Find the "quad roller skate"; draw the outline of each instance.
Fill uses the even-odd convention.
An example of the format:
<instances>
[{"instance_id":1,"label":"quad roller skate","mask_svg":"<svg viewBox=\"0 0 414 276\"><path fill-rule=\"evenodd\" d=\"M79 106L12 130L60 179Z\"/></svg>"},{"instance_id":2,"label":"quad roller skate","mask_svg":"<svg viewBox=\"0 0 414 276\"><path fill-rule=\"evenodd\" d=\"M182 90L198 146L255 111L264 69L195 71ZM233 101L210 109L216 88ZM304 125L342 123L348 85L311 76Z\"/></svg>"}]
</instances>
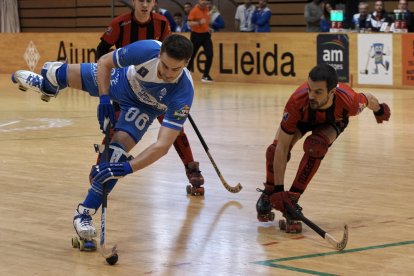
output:
<instances>
[{"instance_id":1,"label":"quad roller skate","mask_svg":"<svg viewBox=\"0 0 414 276\"><path fill-rule=\"evenodd\" d=\"M262 193L256 204L257 216L257 217L260 222L265 222L274 221L275 217L275 215L273 211L272 213L272 208L269 197L272 193L265 190L271 190L269 189L261 190L262 189L258 188L255 190ZM275 188L271 185L264 183L265 187L274 189Z\"/></svg>"},{"instance_id":2,"label":"quad roller skate","mask_svg":"<svg viewBox=\"0 0 414 276\"><path fill-rule=\"evenodd\" d=\"M24 92L28 91L26 90L31 90L37 92L41 94L41 100L48 102L50 101L51 95L49 95L42 90L43 77L42 76L37 74L30 71L23 70L19 70L12 74L12 82L18 84L18 89Z\"/></svg>"},{"instance_id":3,"label":"quad roller skate","mask_svg":"<svg viewBox=\"0 0 414 276\"><path fill-rule=\"evenodd\" d=\"M188 178L191 185L187 185L186 188L187 194L189 194L193 196L203 196L204 194L204 187L201 186L204 184L204 179L199 168L199 162L190 162L186 167L186 174Z\"/></svg>"},{"instance_id":4,"label":"quad roller skate","mask_svg":"<svg viewBox=\"0 0 414 276\"><path fill-rule=\"evenodd\" d=\"M97 237L96 230L92 222L92 215L96 213L95 209L88 208L80 204L79 204L74 217L73 224L76 232L78 236L72 238L72 247L77 248L81 251L95 251L97 248L97 241L93 238Z\"/></svg>"},{"instance_id":5,"label":"quad roller skate","mask_svg":"<svg viewBox=\"0 0 414 276\"><path fill-rule=\"evenodd\" d=\"M56 97L59 92L59 88L56 79L56 72L59 67L64 64L60 62L46 62L43 66L41 71L41 75L25 70L19 70L13 73L11 78L14 83L18 84L19 90L24 91L31 90L37 92L41 94L41 99L46 102L49 102L51 97ZM52 78L52 81L48 80Z\"/></svg>"},{"instance_id":6,"label":"quad roller skate","mask_svg":"<svg viewBox=\"0 0 414 276\"><path fill-rule=\"evenodd\" d=\"M301 233L302 231L302 223L297 219L296 219L294 215L289 213L286 209L283 213L284 219L279 220L278 225L279 223L279 229L286 232L287 233ZM294 203L296 211L301 212L302 211L302 207L301 207L296 203Z\"/></svg>"}]
</instances>

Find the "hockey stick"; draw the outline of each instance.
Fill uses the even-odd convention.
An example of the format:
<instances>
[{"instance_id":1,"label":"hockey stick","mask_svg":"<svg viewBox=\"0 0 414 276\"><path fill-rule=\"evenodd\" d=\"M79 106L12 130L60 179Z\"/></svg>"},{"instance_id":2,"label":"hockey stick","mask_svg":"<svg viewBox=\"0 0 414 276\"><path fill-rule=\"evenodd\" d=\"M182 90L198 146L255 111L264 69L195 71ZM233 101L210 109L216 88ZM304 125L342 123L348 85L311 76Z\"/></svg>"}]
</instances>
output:
<instances>
[{"instance_id":1,"label":"hockey stick","mask_svg":"<svg viewBox=\"0 0 414 276\"><path fill-rule=\"evenodd\" d=\"M364 74L368 75L368 67L370 58L370 54L371 52L372 46L371 46L368 51L367 61L366 63L365 70L361 70L360 73L360 74Z\"/></svg>"},{"instance_id":2,"label":"hockey stick","mask_svg":"<svg viewBox=\"0 0 414 276\"><path fill-rule=\"evenodd\" d=\"M188 114L188 118L200 141L212 164L223 185L226 189L227 190L232 193L239 193L242 188L241 184L239 183L234 187L230 186L224 178L218 168L209 151L209 149L201 134L196 125L190 114Z\"/></svg>"},{"instance_id":3,"label":"hockey stick","mask_svg":"<svg viewBox=\"0 0 414 276\"><path fill-rule=\"evenodd\" d=\"M107 249L105 245L105 224L107 204L107 200L106 183L103 183L102 199L101 216L101 227L100 246L100 250L102 255L106 260L108 264L113 265L118 261L117 247L115 244L111 249ZM104 122L105 138L105 145L104 149L103 156L105 162L109 162L109 154L110 132L111 125L109 119L110 118L105 118Z\"/></svg>"},{"instance_id":4,"label":"hockey stick","mask_svg":"<svg viewBox=\"0 0 414 276\"><path fill-rule=\"evenodd\" d=\"M339 251L341 251L346 247L348 240L348 227L345 223L344 227L344 231L342 240L338 242L334 237L322 229L314 223L304 216L302 212L297 210L293 207L287 204L285 204L285 206L290 214L291 214L296 218L302 221L309 227L313 230L323 238L329 242L333 247Z\"/></svg>"}]
</instances>

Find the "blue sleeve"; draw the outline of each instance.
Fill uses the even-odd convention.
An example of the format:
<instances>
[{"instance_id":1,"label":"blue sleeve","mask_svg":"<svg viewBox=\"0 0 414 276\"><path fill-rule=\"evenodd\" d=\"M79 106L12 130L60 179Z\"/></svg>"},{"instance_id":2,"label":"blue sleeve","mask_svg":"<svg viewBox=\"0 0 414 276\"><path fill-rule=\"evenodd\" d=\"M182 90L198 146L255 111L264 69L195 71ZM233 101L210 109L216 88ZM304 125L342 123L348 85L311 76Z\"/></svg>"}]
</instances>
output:
<instances>
[{"instance_id":1,"label":"blue sleeve","mask_svg":"<svg viewBox=\"0 0 414 276\"><path fill-rule=\"evenodd\" d=\"M187 118L193 101L194 94L194 90L192 82L188 79L184 80L178 88L177 86L177 95L168 106L168 108L162 123L162 126L177 130L182 130L183 125Z\"/></svg>"},{"instance_id":2,"label":"blue sleeve","mask_svg":"<svg viewBox=\"0 0 414 276\"><path fill-rule=\"evenodd\" d=\"M212 25L214 30L217 31L220 29L224 28L225 26L223 18L222 18L220 14L213 23L213 25Z\"/></svg>"},{"instance_id":3,"label":"blue sleeve","mask_svg":"<svg viewBox=\"0 0 414 276\"><path fill-rule=\"evenodd\" d=\"M154 58L158 56L160 51L161 46L161 42L154 40L141 40L143 41L138 41L121 48L116 49L113 53L113 61L115 65L119 68L126 67L132 65L137 65Z\"/></svg>"},{"instance_id":4,"label":"blue sleeve","mask_svg":"<svg viewBox=\"0 0 414 276\"><path fill-rule=\"evenodd\" d=\"M251 22L254 24L256 24L257 19L258 21L258 16L259 12L256 10L255 10L251 18Z\"/></svg>"},{"instance_id":5,"label":"blue sleeve","mask_svg":"<svg viewBox=\"0 0 414 276\"><path fill-rule=\"evenodd\" d=\"M175 30L177 26L177 25L174 20L170 12L168 11L166 11L163 15L166 17L169 22L171 30Z\"/></svg>"},{"instance_id":6,"label":"blue sleeve","mask_svg":"<svg viewBox=\"0 0 414 276\"><path fill-rule=\"evenodd\" d=\"M262 26L267 24L270 20L271 15L272 15L270 11L267 11L263 13L262 16L258 17L257 21L256 22L257 25Z\"/></svg>"}]
</instances>

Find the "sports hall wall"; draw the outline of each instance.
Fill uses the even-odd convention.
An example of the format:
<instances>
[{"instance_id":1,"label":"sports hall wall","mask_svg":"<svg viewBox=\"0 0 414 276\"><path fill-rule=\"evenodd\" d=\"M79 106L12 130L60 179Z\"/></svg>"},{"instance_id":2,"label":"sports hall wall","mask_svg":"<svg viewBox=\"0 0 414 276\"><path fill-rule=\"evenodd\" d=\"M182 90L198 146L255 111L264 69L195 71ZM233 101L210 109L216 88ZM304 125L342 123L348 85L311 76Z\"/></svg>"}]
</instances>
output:
<instances>
[{"instance_id":1,"label":"sports hall wall","mask_svg":"<svg viewBox=\"0 0 414 276\"><path fill-rule=\"evenodd\" d=\"M337 64L344 69L348 69L346 81L356 85L364 85L375 86L388 77L389 82L381 85L391 85L396 88L411 88L414 82L414 34L361 34L351 33L338 35L333 34L299 33L273 33L259 34L237 33L213 33L214 59L211 74L216 81L261 83L296 84L306 80L308 71L316 64L318 58L324 58L325 62ZM42 35L30 33L10 34L0 34L0 44L2 48L0 58L0 73L10 73L18 69L28 69L39 72L43 63L52 60L66 60L70 63L95 62L95 48L99 42L100 33L42 33ZM196 57L194 78L199 79L203 70L205 57L202 51ZM377 64L371 45L380 43L384 45L383 50L384 60L381 64ZM367 41L371 41L362 48L358 45L363 45ZM372 78L366 82L366 78L371 76ZM329 47L321 50L321 46ZM389 68L385 70L386 62ZM317 42L321 39L326 42Z\"/></svg>"},{"instance_id":2,"label":"sports hall wall","mask_svg":"<svg viewBox=\"0 0 414 276\"><path fill-rule=\"evenodd\" d=\"M216 81L297 84L307 79L307 71L323 58L325 62L335 63L345 68L346 82L362 86L391 85L397 88L412 88L414 80L413 41L411 34L363 34L349 33L338 36L298 32L304 30L303 8L306 1L269 1L269 7L273 10L272 33L252 34L228 32L213 33L214 51L214 59L211 75ZM43 62L51 60L67 60L71 63L95 61L95 48L99 42L99 38L110 21L112 0L69 0L65 1L45 0L19 0L19 7L22 34L0 34L1 53L0 58L1 64L0 73L10 73L15 70L24 68L39 71ZM234 12L237 5L245 1L215 0L223 15L230 14L226 22L234 21ZM173 12L180 9L185 0L177 1L173 0L163 1L158 2ZM380 65L376 63L372 45L383 44L384 59ZM197 56L194 76L197 80L204 67L204 56L202 52ZM116 1L114 9L116 15L129 11L127 7ZM386 1L386 8L390 10L397 5L397 1ZM384 64L391 67L384 71ZM327 45L325 49L320 49L322 44ZM367 40L371 41L369 45L364 45ZM381 84L384 79L388 80Z\"/></svg>"}]
</instances>

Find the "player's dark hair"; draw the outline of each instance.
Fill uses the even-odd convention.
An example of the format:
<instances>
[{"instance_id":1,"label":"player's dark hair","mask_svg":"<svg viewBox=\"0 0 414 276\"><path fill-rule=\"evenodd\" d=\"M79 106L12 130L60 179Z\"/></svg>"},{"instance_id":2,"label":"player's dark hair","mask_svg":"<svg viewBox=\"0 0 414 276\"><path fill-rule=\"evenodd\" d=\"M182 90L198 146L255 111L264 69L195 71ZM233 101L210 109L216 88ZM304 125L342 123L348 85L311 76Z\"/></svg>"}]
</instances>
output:
<instances>
[{"instance_id":1,"label":"player's dark hair","mask_svg":"<svg viewBox=\"0 0 414 276\"><path fill-rule=\"evenodd\" d=\"M191 57L193 52L193 45L191 41L187 38L184 36L176 34L170 34L163 42L161 48L161 53L162 53L166 52L168 56L174 59L179 60L184 60L188 61Z\"/></svg>"},{"instance_id":2,"label":"player's dark hair","mask_svg":"<svg viewBox=\"0 0 414 276\"><path fill-rule=\"evenodd\" d=\"M315 66L309 73L309 78L313 81L326 81L327 85L327 90L329 91L336 87L338 83L338 77L335 69L331 66L325 63Z\"/></svg>"}]
</instances>

